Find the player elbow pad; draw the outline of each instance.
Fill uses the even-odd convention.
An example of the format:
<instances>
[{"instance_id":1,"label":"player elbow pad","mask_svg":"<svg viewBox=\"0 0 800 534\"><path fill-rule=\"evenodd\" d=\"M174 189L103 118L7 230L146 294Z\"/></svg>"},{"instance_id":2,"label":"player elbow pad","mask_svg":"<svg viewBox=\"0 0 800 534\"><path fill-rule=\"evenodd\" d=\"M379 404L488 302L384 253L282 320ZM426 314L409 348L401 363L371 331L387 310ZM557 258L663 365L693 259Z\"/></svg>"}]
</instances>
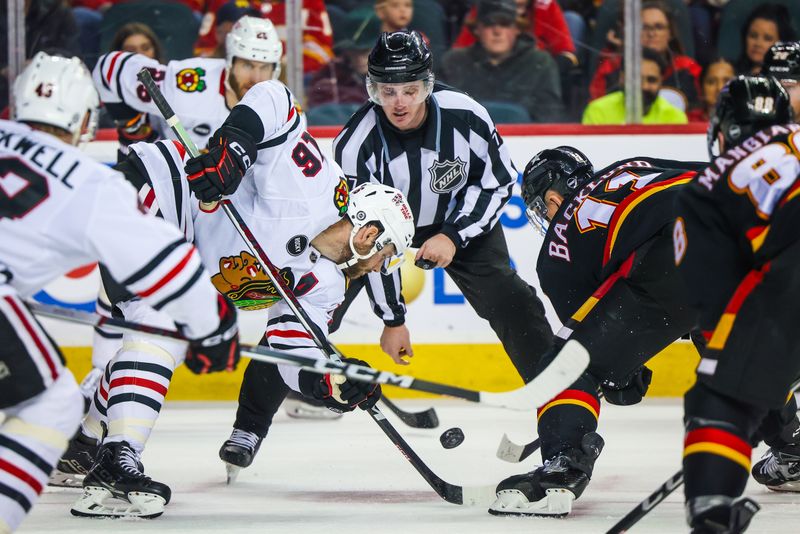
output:
<instances>
[{"instance_id":1,"label":"player elbow pad","mask_svg":"<svg viewBox=\"0 0 800 534\"><path fill-rule=\"evenodd\" d=\"M600 388L606 401L612 404L625 406L639 403L643 398L649 388L652 376L652 371L644 365L640 369L623 384L614 383L609 381L605 381L601 383Z\"/></svg>"}]
</instances>

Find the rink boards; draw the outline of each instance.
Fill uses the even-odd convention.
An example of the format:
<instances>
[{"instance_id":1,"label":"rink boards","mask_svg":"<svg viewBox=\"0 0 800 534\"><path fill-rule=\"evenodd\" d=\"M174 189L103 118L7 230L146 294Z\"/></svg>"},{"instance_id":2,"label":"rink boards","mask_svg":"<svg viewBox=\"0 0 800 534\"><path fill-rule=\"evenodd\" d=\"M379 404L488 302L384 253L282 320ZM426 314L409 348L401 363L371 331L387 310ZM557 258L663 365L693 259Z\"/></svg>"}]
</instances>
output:
<instances>
[{"instance_id":1,"label":"rink boards","mask_svg":"<svg viewBox=\"0 0 800 534\"><path fill-rule=\"evenodd\" d=\"M477 317L458 290L441 269L421 271L407 261L403 268L404 292L408 306L407 322L416 354L410 367L393 366L377 345L382 325L374 316L363 294L351 308L340 330L332 337L342 345L346 354L366 359L374 366L476 389L505 390L515 386L519 379L488 324ZM593 128L565 125L556 128L548 126L501 127L500 131L518 169L522 169L533 154L542 149L567 144L574 146L586 153L597 169L624 158L642 156L701 161L707 159L703 127L693 125L682 127L599 127ZM523 278L538 288L534 267L541 239L527 223L519 190L516 186L515 193L501 217L513 264ZM651 362L655 374L650 394L657 396L680 396L692 382L697 356L690 344L679 342L670 347ZM179 368L169 395L172 400L227 400L236 398L243 368L236 373L198 378ZM36 298L49 303L92 309L98 280L96 267L88 266L50 285ZM51 334L62 345L70 366L79 378L89 369L91 334L90 329L48 321L47 326ZM115 160L116 144L110 134L102 135L86 149L98 161L110 163ZM246 341L255 343L261 335L264 323L263 313L245 312L240 315ZM311 129L324 152L329 153L335 128ZM549 302L545 302L553 328L559 327Z\"/></svg>"}]
</instances>

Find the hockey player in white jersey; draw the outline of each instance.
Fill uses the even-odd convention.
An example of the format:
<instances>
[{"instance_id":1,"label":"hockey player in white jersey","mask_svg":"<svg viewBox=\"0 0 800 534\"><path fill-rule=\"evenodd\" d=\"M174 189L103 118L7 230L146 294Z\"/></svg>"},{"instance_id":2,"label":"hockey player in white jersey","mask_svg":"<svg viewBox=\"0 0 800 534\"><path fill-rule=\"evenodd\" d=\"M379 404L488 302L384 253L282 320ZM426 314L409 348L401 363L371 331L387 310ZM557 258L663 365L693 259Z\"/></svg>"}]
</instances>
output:
<instances>
[{"instance_id":1,"label":"hockey player in white jersey","mask_svg":"<svg viewBox=\"0 0 800 534\"><path fill-rule=\"evenodd\" d=\"M171 61L166 65L140 54L118 51L100 56L92 74L101 100L119 127L122 143L155 139L150 134L148 120L160 137L174 137L160 116L157 108L136 75L143 68L147 68L198 147L205 147L212 133L219 128L231 110L251 87L260 81L279 78L282 44L271 21L257 17L245 16L238 20L226 38L226 58L194 58Z\"/></svg>"},{"instance_id":2,"label":"hockey player in white jersey","mask_svg":"<svg viewBox=\"0 0 800 534\"><path fill-rule=\"evenodd\" d=\"M354 278L381 268L387 260L397 262L413 237L413 217L404 196L396 189L368 184L350 194L340 167L324 159L286 87L276 81L267 81L252 88L211 141L209 153L188 162L189 176L180 171L187 156L176 141L133 144L128 158L118 166L139 191L146 208L177 226L197 247L217 289L245 311L269 308L263 343L277 349L317 356L321 354L295 317L224 213L217 209L204 210L200 204L227 194L302 305L320 334L327 335L330 317L345 295L345 275ZM178 357L170 342L152 339L127 342L107 366L78 440L100 439L103 426L108 429L107 439L125 440L141 454L161 407ZM274 401L270 419L290 388L341 412L372 407L380 395L380 387L361 383L339 382L294 368L272 366L271 382L260 384ZM157 510L122 509L93 498L94 467L82 482L86 493L73 507L73 514L115 517L132 515L152 517ZM108 291L127 318L157 323L158 313L139 303L123 303L124 295L111 286ZM259 128L254 138L239 127ZM234 436L247 434L236 430Z\"/></svg>"},{"instance_id":3,"label":"hockey player in white jersey","mask_svg":"<svg viewBox=\"0 0 800 534\"><path fill-rule=\"evenodd\" d=\"M0 533L14 532L38 497L52 469L81 420L80 392L57 347L22 301L61 274L82 265L100 260L110 275L145 302L167 314L190 340L186 364L198 372L233 368L238 360L238 338L235 307L215 292L197 252L174 227L141 213L135 190L118 173L92 160L75 148L83 134L91 136L98 98L89 73L78 58L55 57L39 52L14 83L16 122L0 121L0 327L0 453ZM135 499L161 498L148 493L147 481L122 473L130 459L124 443L117 443L105 453L108 475L125 484Z\"/></svg>"}]
</instances>

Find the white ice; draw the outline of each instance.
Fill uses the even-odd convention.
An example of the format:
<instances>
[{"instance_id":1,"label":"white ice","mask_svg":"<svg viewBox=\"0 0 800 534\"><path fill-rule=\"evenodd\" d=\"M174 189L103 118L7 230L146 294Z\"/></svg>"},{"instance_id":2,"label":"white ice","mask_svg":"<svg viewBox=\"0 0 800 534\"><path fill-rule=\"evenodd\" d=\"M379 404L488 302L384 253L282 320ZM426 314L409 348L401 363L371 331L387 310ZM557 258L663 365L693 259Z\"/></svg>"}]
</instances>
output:
<instances>
[{"instance_id":1,"label":"white ice","mask_svg":"<svg viewBox=\"0 0 800 534\"><path fill-rule=\"evenodd\" d=\"M77 496L76 490L48 490L18 532L29 533L89 534L93 532L195 534L341 532L346 534L423 533L602 533L680 468L682 441L680 402L652 400L638 406L624 408L605 405L602 409L600 431L607 442L590 485L567 519L501 518L488 515L485 508L456 506L442 501L426 484L365 413L352 413L335 422L300 422L279 414L252 467L242 471L235 485L225 486L225 470L216 452L229 433L235 410L234 403L166 403L143 458L148 475L171 486L174 495L163 516L153 520L112 521L71 517L69 507ZM410 412L433 404L439 413L441 428L430 430L411 429L390 415L390 420L439 477L458 485L494 485L506 476L533 469L539 453L521 464L506 464L493 456L504 431L519 444L534 438L535 415L481 407L455 401L399 401ZM798 532L800 495L771 493L751 481L746 492L763 506L748 532ZM683 514L682 492L678 490L634 527L633 532L686 533ZM459 448L444 450L438 440L441 431L454 426L462 427L467 438ZM752 457L759 458L761 448Z\"/></svg>"}]
</instances>

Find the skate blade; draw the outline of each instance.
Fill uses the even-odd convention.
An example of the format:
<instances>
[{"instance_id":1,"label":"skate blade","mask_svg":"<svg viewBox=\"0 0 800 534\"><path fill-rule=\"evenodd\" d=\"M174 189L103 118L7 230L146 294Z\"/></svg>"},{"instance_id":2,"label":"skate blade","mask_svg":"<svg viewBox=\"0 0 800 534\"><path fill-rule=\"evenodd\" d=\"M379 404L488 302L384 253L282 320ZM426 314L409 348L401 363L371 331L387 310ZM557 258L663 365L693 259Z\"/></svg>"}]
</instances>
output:
<instances>
[{"instance_id":1,"label":"skate blade","mask_svg":"<svg viewBox=\"0 0 800 534\"><path fill-rule=\"evenodd\" d=\"M242 468L231 463L225 462L226 472L226 484L229 485L233 484L236 480Z\"/></svg>"},{"instance_id":2,"label":"skate blade","mask_svg":"<svg viewBox=\"0 0 800 534\"><path fill-rule=\"evenodd\" d=\"M48 486L55 487L65 488L82 489L83 484L83 480L86 476L82 474L67 473L57 470L55 470L51 475L48 481Z\"/></svg>"},{"instance_id":3,"label":"skate blade","mask_svg":"<svg viewBox=\"0 0 800 534\"><path fill-rule=\"evenodd\" d=\"M70 509L72 515L82 517L113 518L139 518L150 519L162 515L166 502L164 498L155 494L143 492L128 492L127 501L114 497L110 491L104 488L95 486L84 487L84 494Z\"/></svg>"},{"instance_id":4,"label":"skate blade","mask_svg":"<svg viewBox=\"0 0 800 534\"><path fill-rule=\"evenodd\" d=\"M538 501L530 502L521 491L512 489L497 491L497 498L489 509L489 514L501 516L532 516L565 517L571 512L572 503L576 498L571 491L561 488L546 489L546 497Z\"/></svg>"},{"instance_id":5,"label":"skate blade","mask_svg":"<svg viewBox=\"0 0 800 534\"><path fill-rule=\"evenodd\" d=\"M336 420L341 418L343 414L334 412L324 407L317 407L298 401L287 399L284 403L284 410L289 417L297 419L318 420Z\"/></svg>"},{"instance_id":6,"label":"skate blade","mask_svg":"<svg viewBox=\"0 0 800 534\"><path fill-rule=\"evenodd\" d=\"M800 481L789 481L791 482L786 482L779 485L767 485L766 487L771 490L777 492L800 492Z\"/></svg>"}]
</instances>

